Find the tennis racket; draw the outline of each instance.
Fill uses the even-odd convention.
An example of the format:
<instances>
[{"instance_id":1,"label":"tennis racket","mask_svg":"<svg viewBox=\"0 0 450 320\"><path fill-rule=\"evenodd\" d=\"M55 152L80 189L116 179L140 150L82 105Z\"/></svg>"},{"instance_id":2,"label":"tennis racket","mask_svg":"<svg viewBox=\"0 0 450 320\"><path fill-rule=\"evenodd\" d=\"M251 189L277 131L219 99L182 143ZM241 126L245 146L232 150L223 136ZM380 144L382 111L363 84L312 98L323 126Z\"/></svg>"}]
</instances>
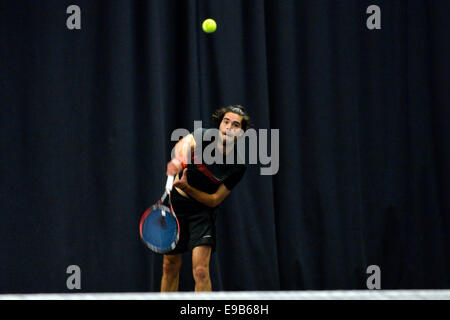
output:
<instances>
[{"instance_id":1,"label":"tennis racket","mask_svg":"<svg viewBox=\"0 0 450 320\"><path fill-rule=\"evenodd\" d=\"M140 238L148 248L157 253L165 253L175 248L179 239L180 229L178 221L172 206L170 193L171 193L174 177L173 175L169 175L167 179L165 191L160 200L144 212L141 218L139 226ZM168 199L168 207L163 203L167 197Z\"/></svg>"}]
</instances>

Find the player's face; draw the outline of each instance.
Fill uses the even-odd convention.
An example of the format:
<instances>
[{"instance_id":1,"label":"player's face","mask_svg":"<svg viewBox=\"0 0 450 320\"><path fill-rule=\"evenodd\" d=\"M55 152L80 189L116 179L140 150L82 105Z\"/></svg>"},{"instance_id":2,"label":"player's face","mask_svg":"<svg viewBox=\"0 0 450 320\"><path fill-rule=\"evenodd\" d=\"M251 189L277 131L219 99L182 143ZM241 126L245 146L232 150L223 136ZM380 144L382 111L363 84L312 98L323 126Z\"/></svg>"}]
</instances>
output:
<instances>
[{"instance_id":1,"label":"player's face","mask_svg":"<svg viewBox=\"0 0 450 320\"><path fill-rule=\"evenodd\" d=\"M235 136L236 136L241 132L241 128L242 116L236 114L232 112L229 112L225 114L219 127L219 130L221 133L223 143L230 144L228 143L233 143L235 140Z\"/></svg>"}]
</instances>

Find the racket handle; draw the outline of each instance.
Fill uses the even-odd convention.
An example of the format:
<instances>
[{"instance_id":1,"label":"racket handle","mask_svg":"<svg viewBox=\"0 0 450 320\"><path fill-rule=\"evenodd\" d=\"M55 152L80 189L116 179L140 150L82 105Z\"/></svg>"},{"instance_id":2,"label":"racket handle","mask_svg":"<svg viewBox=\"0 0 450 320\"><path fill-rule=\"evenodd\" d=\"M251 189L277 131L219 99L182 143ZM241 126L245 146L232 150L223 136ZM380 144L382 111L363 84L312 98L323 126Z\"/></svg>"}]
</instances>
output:
<instances>
[{"instance_id":1,"label":"racket handle","mask_svg":"<svg viewBox=\"0 0 450 320\"><path fill-rule=\"evenodd\" d=\"M174 175L169 175L167 178L166 186L165 188L168 193L172 190L172 188L174 180Z\"/></svg>"}]
</instances>

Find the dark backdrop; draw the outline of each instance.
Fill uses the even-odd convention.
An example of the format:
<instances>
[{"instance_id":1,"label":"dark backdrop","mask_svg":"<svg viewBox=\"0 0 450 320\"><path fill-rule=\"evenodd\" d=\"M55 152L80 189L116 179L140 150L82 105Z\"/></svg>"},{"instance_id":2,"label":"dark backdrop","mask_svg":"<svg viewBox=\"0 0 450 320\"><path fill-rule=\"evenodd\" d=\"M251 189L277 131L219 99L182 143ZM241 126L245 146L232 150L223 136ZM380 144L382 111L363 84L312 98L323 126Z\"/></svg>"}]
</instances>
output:
<instances>
[{"instance_id":1,"label":"dark backdrop","mask_svg":"<svg viewBox=\"0 0 450 320\"><path fill-rule=\"evenodd\" d=\"M159 291L162 258L146 249L137 236L140 214L161 195L165 179L165 166L173 146L169 136L175 128L193 129L193 120L201 120L208 127L213 109L231 104L243 104L254 119L255 129L280 129L280 166L276 176L260 176L260 165L249 165L246 176L224 203L218 219L218 250L212 257L211 271L214 290L365 289L368 265L380 266L382 289L450 288L449 263L450 230L449 209L450 154L449 149L449 36L450 1L264 0L45 1L0 1L0 289L1 293L66 292L67 266L80 265L82 292ZM81 7L81 30L66 29L67 7L73 3ZM381 30L368 30L366 8L373 3L381 7ZM189 256L185 253L180 290L193 290ZM205 34L200 23L209 16L218 22L215 34Z\"/></svg>"}]
</instances>

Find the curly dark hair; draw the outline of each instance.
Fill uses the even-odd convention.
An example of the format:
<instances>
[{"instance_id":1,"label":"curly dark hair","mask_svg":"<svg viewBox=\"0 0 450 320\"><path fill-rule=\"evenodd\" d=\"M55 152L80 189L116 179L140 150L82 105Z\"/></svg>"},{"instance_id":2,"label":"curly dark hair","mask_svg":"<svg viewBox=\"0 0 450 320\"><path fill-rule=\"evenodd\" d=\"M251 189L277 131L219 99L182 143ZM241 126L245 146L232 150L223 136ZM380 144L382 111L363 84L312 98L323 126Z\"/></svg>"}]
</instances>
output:
<instances>
[{"instance_id":1,"label":"curly dark hair","mask_svg":"<svg viewBox=\"0 0 450 320\"><path fill-rule=\"evenodd\" d=\"M218 129L223 118L226 113L231 112L236 114L242 117L241 126L242 130L245 131L250 127L251 127L252 123L250 118L243 106L239 105L230 105L216 110L212 116L213 123L215 124Z\"/></svg>"}]
</instances>

